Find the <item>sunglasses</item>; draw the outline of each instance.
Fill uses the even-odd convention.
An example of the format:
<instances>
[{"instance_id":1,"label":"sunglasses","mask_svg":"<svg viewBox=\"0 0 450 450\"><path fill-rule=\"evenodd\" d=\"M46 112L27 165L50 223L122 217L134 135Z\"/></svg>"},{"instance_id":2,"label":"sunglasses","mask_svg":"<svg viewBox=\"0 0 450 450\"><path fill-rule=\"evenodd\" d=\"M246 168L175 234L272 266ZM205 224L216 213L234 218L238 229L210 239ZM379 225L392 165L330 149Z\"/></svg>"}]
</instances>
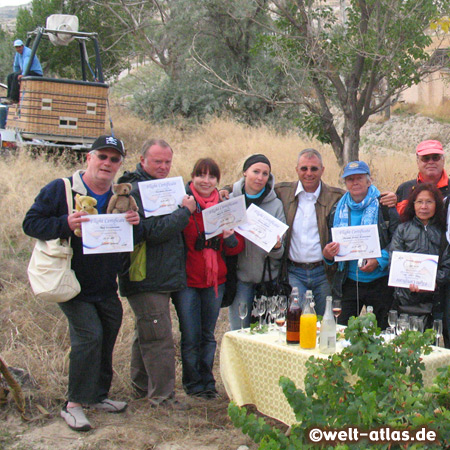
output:
<instances>
[{"instance_id":1,"label":"sunglasses","mask_svg":"<svg viewBox=\"0 0 450 450\"><path fill-rule=\"evenodd\" d=\"M307 172L308 170L308 169L312 172L316 172L320 170L320 168L316 166L306 167L308 166L302 166L298 169L302 172Z\"/></svg>"},{"instance_id":2,"label":"sunglasses","mask_svg":"<svg viewBox=\"0 0 450 450\"><path fill-rule=\"evenodd\" d=\"M428 162L431 160L435 162L441 160L442 156L443 155L437 154L432 154L428 155L420 156L420 160L423 162Z\"/></svg>"},{"instance_id":3,"label":"sunglasses","mask_svg":"<svg viewBox=\"0 0 450 450\"><path fill-rule=\"evenodd\" d=\"M122 158L120 157L113 156L109 156L105 154L99 154L95 153L95 154L99 160L104 161L108 159L109 158L112 163L117 163L121 162Z\"/></svg>"}]
</instances>

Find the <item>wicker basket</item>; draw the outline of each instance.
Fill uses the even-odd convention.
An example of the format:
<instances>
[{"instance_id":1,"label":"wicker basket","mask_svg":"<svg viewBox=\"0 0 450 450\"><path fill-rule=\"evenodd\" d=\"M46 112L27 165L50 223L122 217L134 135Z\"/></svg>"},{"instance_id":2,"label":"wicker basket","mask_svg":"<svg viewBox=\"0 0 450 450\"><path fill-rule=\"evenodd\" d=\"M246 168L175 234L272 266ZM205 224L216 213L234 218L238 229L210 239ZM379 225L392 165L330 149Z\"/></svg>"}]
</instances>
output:
<instances>
[{"instance_id":1,"label":"wicker basket","mask_svg":"<svg viewBox=\"0 0 450 450\"><path fill-rule=\"evenodd\" d=\"M48 140L68 142L89 142L105 132L105 125L108 90L107 84L47 78L41 77L24 77L21 82L20 103L16 105L11 105L8 112L7 127L20 130L23 137L27 138L40 137Z\"/></svg>"}]
</instances>

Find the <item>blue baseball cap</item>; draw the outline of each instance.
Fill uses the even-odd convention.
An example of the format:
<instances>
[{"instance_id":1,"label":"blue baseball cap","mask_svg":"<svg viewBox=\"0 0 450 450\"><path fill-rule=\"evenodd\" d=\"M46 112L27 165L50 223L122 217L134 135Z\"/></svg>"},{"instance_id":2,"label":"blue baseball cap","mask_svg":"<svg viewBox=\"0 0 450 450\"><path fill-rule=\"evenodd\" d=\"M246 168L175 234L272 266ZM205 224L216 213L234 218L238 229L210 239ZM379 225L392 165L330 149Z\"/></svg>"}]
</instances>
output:
<instances>
[{"instance_id":1,"label":"blue baseball cap","mask_svg":"<svg viewBox=\"0 0 450 450\"><path fill-rule=\"evenodd\" d=\"M345 166L342 178L346 178L347 176L359 174L366 174L370 175L370 171L369 167L365 162L361 161L353 161L351 162L350 162Z\"/></svg>"},{"instance_id":2,"label":"blue baseball cap","mask_svg":"<svg viewBox=\"0 0 450 450\"><path fill-rule=\"evenodd\" d=\"M14 47L19 47L24 45L22 40L18 39L19 40L15 40L14 43Z\"/></svg>"}]
</instances>

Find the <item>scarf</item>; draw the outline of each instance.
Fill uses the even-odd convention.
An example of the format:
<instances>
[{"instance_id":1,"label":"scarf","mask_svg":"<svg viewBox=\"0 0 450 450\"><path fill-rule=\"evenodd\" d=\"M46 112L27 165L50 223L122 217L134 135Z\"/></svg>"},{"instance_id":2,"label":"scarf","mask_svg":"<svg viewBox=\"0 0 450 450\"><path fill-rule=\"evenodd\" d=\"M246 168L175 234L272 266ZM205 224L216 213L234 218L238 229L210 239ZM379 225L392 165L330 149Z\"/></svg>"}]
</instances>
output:
<instances>
[{"instance_id":1,"label":"scarf","mask_svg":"<svg viewBox=\"0 0 450 450\"><path fill-rule=\"evenodd\" d=\"M205 248L201 250L205 265L206 282L208 286L214 286L215 294L218 298L218 262L219 252L209 248ZM192 182L189 187L196 201L200 211L207 208L215 205L219 203L219 194L217 189L214 190L209 197L202 197L196 190Z\"/></svg>"},{"instance_id":2,"label":"scarf","mask_svg":"<svg viewBox=\"0 0 450 450\"><path fill-rule=\"evenodd\" d=\"M333 225L335 227L347 227L351 225L349 222L350 210L363 210L363 213L361 221L361 225L370 225L378 223L378 213L380 192L375 186L370 185L366 196L360 203L356 203L352 198L349 192L346 192L337 205ZM340 261L338 265L340 271L343 270L345 262Z\"/></svg>"}]
</instances>

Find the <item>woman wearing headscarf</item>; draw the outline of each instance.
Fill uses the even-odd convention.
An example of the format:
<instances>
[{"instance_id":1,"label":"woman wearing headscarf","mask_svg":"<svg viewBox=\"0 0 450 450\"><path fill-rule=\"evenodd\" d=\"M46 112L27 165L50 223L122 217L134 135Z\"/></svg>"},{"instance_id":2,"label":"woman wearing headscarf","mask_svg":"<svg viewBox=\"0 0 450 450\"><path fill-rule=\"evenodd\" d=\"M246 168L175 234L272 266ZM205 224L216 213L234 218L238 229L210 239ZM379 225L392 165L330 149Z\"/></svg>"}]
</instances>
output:
<instances>
[{"instance_id":1,"label":"woman wearing headscarf","mask_svg":"<svg viewBox=\"0 0 450 450\"><path fill-rule=\"evenodd\" d=\"M237 290L235 298L229 309L230 326L232 330L240 329L241 321L239 315L239 304L243 302L247 304L248 313L244 320L244 327L249 327L255 289L255 285L260 282L264 268L265 259L270 257L271 279L276 279L285 247L279 239L273 249L268 253L245 238L245 250L238 256L237 279ZM255 154L247 158L243 166L243 177L234 184L230 197L236 197L244 194L247 209L251 204L254 204L284 223L286 223L282 202L278 199L274 190L275 182L274 176L271 172L271 164L268 158L262 154ZM264 282L269 280L269 273L266 274Z\"/></svg>"}]
</instances>

